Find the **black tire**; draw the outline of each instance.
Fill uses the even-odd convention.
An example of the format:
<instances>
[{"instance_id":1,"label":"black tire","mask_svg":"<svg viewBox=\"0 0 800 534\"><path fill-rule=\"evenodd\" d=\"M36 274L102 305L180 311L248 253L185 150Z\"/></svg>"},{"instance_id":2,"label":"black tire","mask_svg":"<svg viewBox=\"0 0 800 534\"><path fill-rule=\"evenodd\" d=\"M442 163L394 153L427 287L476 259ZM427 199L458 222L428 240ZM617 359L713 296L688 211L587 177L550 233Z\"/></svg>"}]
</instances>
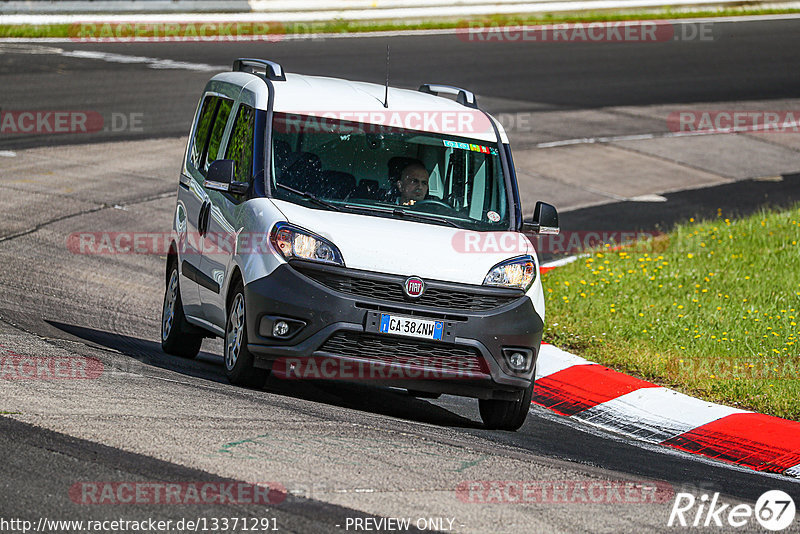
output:
<instances>
[{"instance_id":1,"label":"black tire","mask_svg":"<svg viewBox=\"0 0 800 534\"><path fill-rule=\"evenodd\" d=\"M162 349L165 353L186 358L193 358L197 356L201 347L203 335L186 331L191 329L191 325L187 323L183 309L180 292L177 262L173 260L170 264L170 269L167 279L161 318L161 343Z\"/></svg>"},{"instance_id":2,"label":"black tire","mask_svg":"<svg viewBox=\"0 0 800 534\"><path fill-rule=\"evenodd\" d=\"M407 391L409 395L417 398L432 399L437 399L441 397L441 393L435 393L424 391L412 389L408 389Z\"/></svg>"},{"instance_id":3,"label":"black tire","mask_svg":"<svg viewBox=\"0 0 800 534\"><path fill-rule=\"evenodd\" d=\"M487 399L479 399L479 409L485 428L502 430L515 431L521 427L527 416L531 403L534 384L533 381L530 386L524 390L521 399L514 401Z\"/></svg>"},{"instance_id":4,"label":"black tire","mask_svg":"<svg viewBox=\"0 0 800 534\"><path fill-rule=\"evenodd\" d=\"M254 367L254 358L247 348L247 329L245 311L246 310L244 292L242 282L238 281L229 295L223 354L227 379L233 384L246 387L259 389L263 387L269 375L269 370Z\"/></svg>"}]
</instances>

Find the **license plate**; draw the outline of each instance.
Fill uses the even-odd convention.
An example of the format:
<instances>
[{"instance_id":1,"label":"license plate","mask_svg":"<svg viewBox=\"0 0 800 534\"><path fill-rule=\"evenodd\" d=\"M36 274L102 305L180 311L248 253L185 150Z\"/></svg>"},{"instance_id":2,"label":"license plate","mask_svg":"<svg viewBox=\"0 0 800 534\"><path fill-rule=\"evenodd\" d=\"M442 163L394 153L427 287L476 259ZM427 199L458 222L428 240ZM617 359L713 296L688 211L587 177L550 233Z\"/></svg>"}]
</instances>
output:
<instances>
[{"instance_id":1,"label":"license plate","mask_svg":"<svg viewBox=\"0 0 800 534\"><path fill-rule=\"evenodd\" d=\"M423 319L417 318L386 314L381 314L381 319L379 332L384 333L401 335L420 338L438 340L442 339L444 329L443 321Z\"/></svg>"}]
</instances>

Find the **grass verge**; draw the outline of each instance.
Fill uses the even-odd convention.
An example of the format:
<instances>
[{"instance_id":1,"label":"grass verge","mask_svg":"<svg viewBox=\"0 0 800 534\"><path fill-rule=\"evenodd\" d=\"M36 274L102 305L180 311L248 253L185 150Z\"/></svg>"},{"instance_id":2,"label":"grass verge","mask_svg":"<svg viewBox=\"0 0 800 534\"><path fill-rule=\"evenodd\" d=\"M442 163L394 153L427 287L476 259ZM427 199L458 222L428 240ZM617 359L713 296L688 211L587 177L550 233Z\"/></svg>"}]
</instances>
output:
<instances>
[{"instance_id":1,"label":"grass verge","mask_svg":"<svg viewBox=\"0 0 800 534\"><path fill-rule=\"evenodd\" d=\"M741 7L713 10L684 10L660 9L641 12L619 11L607 11L572 13L548 13L532 15L490 15L460 20L446 19L415 21L349 21L340 19L307 23L266 23L238 24L236 35L297 35L361 33L367 32L435 29L449 29L479 25L485 26L530 25L559 23L602 22L633 20L655 20L689 18L768 15L800 13L800 9L764 9ZM80 39L81 23L69 24L0 24L0 38L71 38ZM202 29L202 38L229 35L214 28L213 24ZM115 35L116 28L107 35L103 33L98 23L97 33L90 37L121 38L131 39L130 31L123 36ZM144 38L153 36L145 29L139 36ZM183 27L179 34L184 37Z\"/></svg>"},{"instance_id":2,"label":"grass verge","mask_svg":"<svg viewBox=\"0 0 800 534\"><path fill-rule=\"evenodd\" d=\"M764 211L743 219L731 221L720 213L718 219L679 225L671 233L615 251L606 248L543 275L547 308L546 341L611 367L700 398L800 421L800 351L798 347L800 304L800 204L785 212Z\"/></svg>"}]
</instances>

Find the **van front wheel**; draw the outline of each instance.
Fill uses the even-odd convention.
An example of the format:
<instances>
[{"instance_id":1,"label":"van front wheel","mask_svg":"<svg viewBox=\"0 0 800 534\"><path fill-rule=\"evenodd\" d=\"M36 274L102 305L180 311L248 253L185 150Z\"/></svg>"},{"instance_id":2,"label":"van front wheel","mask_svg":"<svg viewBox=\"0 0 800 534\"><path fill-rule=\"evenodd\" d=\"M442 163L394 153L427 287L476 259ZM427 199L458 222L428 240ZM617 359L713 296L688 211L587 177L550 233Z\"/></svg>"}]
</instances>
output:
<instances>
[{"instance_id":1,"label":"van front wheel","mask_svg":"<svg viewBox=\"0 0 800 534\"><path fill-rule=\"evenodd\" d=\"M244 291L240 281L233 290L228 312L224 342L224 359L226 374L231 384L260 389L264 385L269 374L267 370L254 367L254 357L247 347L247 334Z\"/></svg>"},{"instance_id":2,"label":"van front wheel","mask_svg":"<svg viewBox=\"0 0 800 534\"><path fill-rule=\"evenodd\" d=\"M497 429L502 430L515 431L521 427L527 416L530 407L534 385L533 380L529 387L524 390L520 399L512 401L489 399L479 399L479 411L485 427L488 429Z\"/></svg>"}]
</instances>

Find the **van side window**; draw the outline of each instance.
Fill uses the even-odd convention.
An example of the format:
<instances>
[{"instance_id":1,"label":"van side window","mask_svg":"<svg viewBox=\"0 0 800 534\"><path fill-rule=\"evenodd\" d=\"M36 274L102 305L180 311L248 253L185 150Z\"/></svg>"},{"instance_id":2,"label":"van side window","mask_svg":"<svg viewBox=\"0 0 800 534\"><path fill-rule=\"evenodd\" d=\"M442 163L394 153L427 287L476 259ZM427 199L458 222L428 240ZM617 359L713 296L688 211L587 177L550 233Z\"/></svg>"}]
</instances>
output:
<instances>
[{"instance_id":1,"label":"van side window","mask_svg":"<svg viewBox=\"0 0 800 534\"><path fill-rule=\"evenodd\" d=\"M225 158L236 161L236 175L235 180L241 182L251 182L252 178L255 110L247 105L241 104L239 108L227 148Z\"/></svg>"},{"instance_id":2,"label":"van side window","mask_svg":"<svg viewBox=\"0 0 800 534\"><path fill-rule=\"evenodd\" d=\"M207 147L212 121L219 99L215 96L207 95L204 100L199 115L190 154L190 162L193 167L197 169L202 168Z\"/></svg>"},{"instance_id":3,"label":"van side window","mask_svg":"<svg viewBox=\"0 0 800 534\"><path fill-rule=\"evenodd\" d=\"M219 103L208 143L207 156L202 168L203 173L207 172L210 163L218 159L218 153L227 122L232 108L233 101L225 98L219 98Z\"/></svg>"}]
</instances>

